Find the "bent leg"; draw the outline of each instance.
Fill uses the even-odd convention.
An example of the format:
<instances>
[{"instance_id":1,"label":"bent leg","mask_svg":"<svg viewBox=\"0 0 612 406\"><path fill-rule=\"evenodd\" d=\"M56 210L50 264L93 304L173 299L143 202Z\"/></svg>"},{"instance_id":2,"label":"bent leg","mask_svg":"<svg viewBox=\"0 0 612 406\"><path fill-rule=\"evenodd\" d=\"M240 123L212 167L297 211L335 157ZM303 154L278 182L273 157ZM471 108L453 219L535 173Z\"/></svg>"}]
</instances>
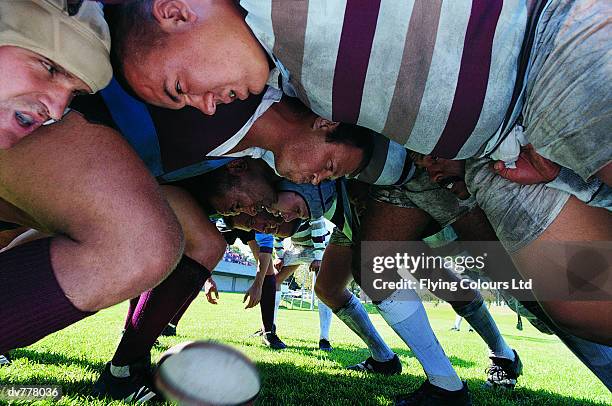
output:
<instances>
[{"instance_id":1,"label":"bent leg","mask_svg":"<svg viewBox=\"0 0 612 406\"><path fill-rule=\"evenodd\" d=\"M394 358L395 354L385 342L373 325L366 310L358 299L346 289L351 277L352 250L350 246L331 243L326 248L321 267L316 280L315 292L320 300L332 309L335 314L357 335L362 339L369 349L374 360L380 362L386 362ZM338 241L338 231L334 230L332 239Z\"/></svg>"},{"instance_id":2,"label":"bent leg","mask_svg":"<svg viewBox=\"0 0 612 406\"><path fill-rule=\"evenodd\" d=\"M70 114L61 122L38 130L30 137L12 149L0 151L0 198L34 218L43 230L56 234L51 240L50 257L55 276L66 295L77 308L89 311L98 310L134 296L156 284L172 270L182 250L182 235L176 218L159 192L158 186L143 164L125 141L113 129L88 123L79 114Z\"/></svg>"},{"instance_id":3,"label":"bent leg","mask_svg":"<svg viewBox=\"0 0 612 406\"><path fill-rule=\"evenodd\" d=\"M9 327L14 319L15 326L28 326L12 329L15 339L9 346L27 345L78 320L90 312L118 303L154 286L173 269L182 250L182 233L174 215L159 192L157 185L140 160L116 132L108 128L90 124L77 114L70 114L62 122L40 129L13 149L0 151L0 198L35 220L39 228L55 235L49 239L33 241L16 247L0 254L0 266L4 287L15 286L15 297L0 305L0 316ZM42 293L39 284L18 285L26 273L37 281L44 281L49 300L54 297L54 305L37 301Z\"/></svg>"},{"instance_id":4,"label":"bent leg","mask_svg":"<svg viewBox=\"0 0 612 406\"><path fill-rule=\"evenodd\" d=\"M551 225L532 243L512 255L522 275L527 279L532 279L534 293L549 316L566 331L580 337L607 345L612 344L612 299L604 300L572 300L572 294L585 298L588 294L609 296L612 291L609 268L599 270L609 276L596 286L589 284L580 286L573 282L572 278L575 273L587 275L596 270L587 268L599 266L596 262L588 261L575 264L572 257L558 256L551 257L551 253L560 251L547 249L546 242L575 242L612 241L612 215L604 209L590 207L572 197L567 202L563 209ZM557 286L567 294L558 296L559 300L554 300L550 291L550 286ZM593 287L598 291L590 291Z\"/></svg>"}]
</instances>

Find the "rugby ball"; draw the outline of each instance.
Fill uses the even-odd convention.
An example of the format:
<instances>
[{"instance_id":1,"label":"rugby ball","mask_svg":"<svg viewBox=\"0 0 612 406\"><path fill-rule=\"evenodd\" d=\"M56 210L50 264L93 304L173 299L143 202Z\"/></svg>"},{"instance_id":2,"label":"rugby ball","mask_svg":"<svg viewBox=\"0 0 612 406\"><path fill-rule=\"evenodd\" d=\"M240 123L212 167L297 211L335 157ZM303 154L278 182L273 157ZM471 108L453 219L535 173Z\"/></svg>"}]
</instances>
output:
<instances>
[{"instance_id":1,"label":"rugby ball","mask_svg":"<svg viewBox=\"0 0 612 406\"><path fill-rule=\"evenodd\" d=\"M260 391L261 385L259 374L254 364L244 355L238 351L228 346L210 342L196 341L179 344L169 349L162 355L154 375L155 385L167 398L185 406L223 406L252 404Z\"/></svg>"}]
</instances>

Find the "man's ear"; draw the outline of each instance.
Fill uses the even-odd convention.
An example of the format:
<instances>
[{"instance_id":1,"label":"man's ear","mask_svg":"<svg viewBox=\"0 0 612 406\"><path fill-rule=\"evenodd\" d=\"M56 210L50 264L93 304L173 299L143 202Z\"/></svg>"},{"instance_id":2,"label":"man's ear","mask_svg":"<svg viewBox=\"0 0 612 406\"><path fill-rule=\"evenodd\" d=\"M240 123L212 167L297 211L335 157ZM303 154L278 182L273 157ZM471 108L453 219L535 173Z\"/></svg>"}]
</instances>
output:
<instances>
[{"instance_id":1,"label":"man's ear","mask_svg":"<svg viewBox=\"0 0 612 406\"><path fill-rule=\"evenodd\" d=\"M244 159L240 159L240 158L232 161L227 164L228 172L233 175L235 175L239 174L248 170L248 164L246 160Z\"/></svg>"},{"instance_id":2,"label":"man's ear","mask_svg":"<svg viewBox=\"0 0 612 406\"><path fill-rule=\"evenodd\" d=\"M322 130L332 131L336 129L340 122L336 122L328 120L319 116L317 116L313 124L313 130L324 129Z\"/></svg>"},{"instance_id":3,"label":"man's ear","mask_svg":"<svg viewBox=\"0 0 612 406\"><path fill-rule=\"evenodd\" d=\"M155 0L153 6L152 14L164 32L179 32L184 30L187 28L198 19L198 15L185 0Z\"/></svg>"}]
</instances>

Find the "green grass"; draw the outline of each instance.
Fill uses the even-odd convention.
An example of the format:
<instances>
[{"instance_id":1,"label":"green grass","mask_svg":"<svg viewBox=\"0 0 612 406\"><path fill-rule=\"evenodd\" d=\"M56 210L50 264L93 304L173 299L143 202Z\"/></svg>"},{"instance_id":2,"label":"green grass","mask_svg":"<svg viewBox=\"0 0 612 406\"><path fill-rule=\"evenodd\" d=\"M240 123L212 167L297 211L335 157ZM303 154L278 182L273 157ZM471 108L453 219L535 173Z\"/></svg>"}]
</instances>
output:
<instances>
[{"instance_id":1,"label":"green grass","mask_svg":"<svg viewBox=\"0 0 612 406\"><path fill-rule=\"evenodd\" d=\"M425 378L422 369L407 348L377 314L371 314L374 323L388 343L400 356L404 369L400 376L384 377L345 371L345 366L359 362L368 356L368 352L358 338L335 317L333 321L331 336L335 350L329 354L315 350L318 340L318 313L306 310L288 310L280 308L277 332L290 348L278 353L262 347L258 338L248 336L259 327L259 309L244 310L240 302L242 295L225 293L219 306L208 305L202 296L196 300L178 327L179 336L160 339L162 345L154 350L154 359L165 349L180 342L196 339L211 339L236 347L256 362L262 376L263 386L258 402L262 405L348 405L359 404L390 405L394 395L415 390ZM460 376L468 381L475 405L612 405L612 397L605 387L554 337L543 335L526 323L523 331L515 330L515 315L505 308L492 310L500 328L512 347L518 351L524 364L524 375L513 393L482 390L488 363L486 347L476 334L468 332L465 321L461 332L449 332L455 316L450 306L443 304L436 307L426 305L431 322L443 347ZM30 347L14 351L12 366L0 368L0 384L55 384L62 386L65 396L57 403L65 405L120 405L124 403L93 399L88 395L97 376L114 351L127 307L125 303L109 309L49 337Z\"/></svg>"}]
</instances>

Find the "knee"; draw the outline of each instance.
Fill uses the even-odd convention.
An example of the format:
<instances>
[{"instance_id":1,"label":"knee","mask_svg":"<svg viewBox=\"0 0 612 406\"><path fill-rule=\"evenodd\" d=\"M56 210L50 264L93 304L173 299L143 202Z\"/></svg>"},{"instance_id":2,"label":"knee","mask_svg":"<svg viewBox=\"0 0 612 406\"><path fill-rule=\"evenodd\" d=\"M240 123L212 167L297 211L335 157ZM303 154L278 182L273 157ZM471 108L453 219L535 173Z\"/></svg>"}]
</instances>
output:
<instances>
[{"instance_id":1,"label":"knee","mask_svg":"<svg viewBox=\"0 0 612 406\"><path fill-rule=\"evenodd\" d=\"M96 244L91 244L90 250L97 258L108 258L98 263L96 274L87 284L86 294L79 294L71 299L77 308L86 311L97 311L133 297L156 286L173 271L181 257L184 244L182 231L175 219L170 218L165 221L151 223L144 226L142 232L131 235L134 240L128 243L115 241L116 245L112 245L112 240Z\"/></svg>"},{"instance_id":2,"label":"knee","mask_svg":"<svg viewBox=\"0 0 612 406\"><path fill-rule=\"evenodd\" d=\"M218 233L211 233L204 238L195 241L188 239L185 244L185 254L207 268L212 271L223 257L227 244L224 238Z\"/></svg>"},{"instance_id":3,"label":"knee","mask_svg":"<svg viewBox=\"0 0 612 406\"><path fill-rule=\"evenodd\" d=\"M179 224L173 219L168 219L156 225L156 230L139 242L137 254L133 256L131 267L135 270L136 277L140 279L150 278L148 283L154 286L162 280L175 268L183 253L184 247L184 236Z\"/></svg>"},{"instance_id":4,"label":"knee","mask_svg":"<svg viewBox=\"0 0 612 406\"><path fill-rule=\"evenodd\" d=\"M328 306L332 308L338 307L344 287L340 288L332 286L328 286L318 281L315 284L315 292L316 296Z\"/></svg>"}]
</instances>

